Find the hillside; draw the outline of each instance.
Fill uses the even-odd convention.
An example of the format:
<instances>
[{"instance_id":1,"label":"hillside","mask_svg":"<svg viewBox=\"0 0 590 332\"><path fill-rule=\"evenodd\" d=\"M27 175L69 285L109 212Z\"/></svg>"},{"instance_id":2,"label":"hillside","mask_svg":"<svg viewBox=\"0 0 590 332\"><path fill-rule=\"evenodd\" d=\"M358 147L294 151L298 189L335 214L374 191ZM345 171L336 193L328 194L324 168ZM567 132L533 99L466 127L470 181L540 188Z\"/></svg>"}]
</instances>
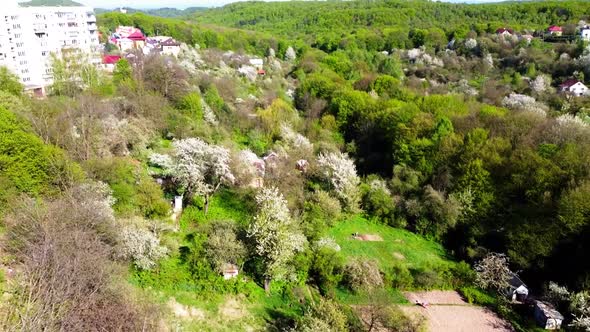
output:
<instances>
[{"instance_id":1,"label":"hillside","mask_svg":"<svg viewBox=\"0 0 590 332\"><path fill-rule=\"evenodd\" d=\"M198 12L208 9L207 7L189 7L184 9L170 8L144 9L137 9L133 8L123 7L127 12L128 14L137 13L142 13L154 16L166 18L188 18ZM112 9L114 10L99 8L95 8L95 13L100 14L119 11L119 9Z\"/></svg>"},{"instance_id":2,"label":"hillside","mask_svg":"<svg viewBox=\"0 0 590 332\"><path fill-rule=\"evenodd\" d=\"M147 13L102 13L96 18L105 43L102 55L118 62L99 66L77 52L64 52L51 58L53 81L43 97L30 95L9 68L0 68L0 325L0 330L53 331L137 331L141 330L343 332L451 330L534 331L547 322L532 313L552 306L563 315L562 330L584 331L590 321L590 261L583 259L590 250L590 25L590 1L517 2L473 5L418 1L376 1L248 2L197 12L190 19L158 17ZM115 32L120 25L137 27L148 37L165 34L180 43L131 42ZM165 8L160 15L179 14Z\"/></svg>"}]
</instances>

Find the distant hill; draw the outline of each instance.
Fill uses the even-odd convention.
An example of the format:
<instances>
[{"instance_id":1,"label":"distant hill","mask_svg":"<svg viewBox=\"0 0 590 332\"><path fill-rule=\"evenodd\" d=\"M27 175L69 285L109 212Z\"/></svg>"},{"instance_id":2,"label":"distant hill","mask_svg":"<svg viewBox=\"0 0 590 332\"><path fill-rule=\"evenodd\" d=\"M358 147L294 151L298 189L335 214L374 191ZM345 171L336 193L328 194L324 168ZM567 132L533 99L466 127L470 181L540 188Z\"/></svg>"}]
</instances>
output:
<instances>
[{"instance_id":1,"label":"distant hill","mask_svg":"<svg viewBox=\"0 0 590 332\"><path fill-rule=\"evenodd\" d=\"M185 17L187 18L196 13L208 9L207 7L190 7L183 10L174 8L167 8L169 7L154 9L139 9L123 7L125 8L129 14L138 13L142 13L154 16L162 17L167 18L181 18ZM98 14L116 11L119 9L108 9L96 8L95 11Z\"/></svg>"},{"instance_id":2,"label":"distant hill","mask_svg":"<svg viewBox=\"0 0 590 332\"><path fill-rule=\"evenodd\" d=\"M79 3L69 0L30 0L32 1L18 3L20 6L25 7L51 6L84 6L83 4Z\"/></svg>"}]
</instances>

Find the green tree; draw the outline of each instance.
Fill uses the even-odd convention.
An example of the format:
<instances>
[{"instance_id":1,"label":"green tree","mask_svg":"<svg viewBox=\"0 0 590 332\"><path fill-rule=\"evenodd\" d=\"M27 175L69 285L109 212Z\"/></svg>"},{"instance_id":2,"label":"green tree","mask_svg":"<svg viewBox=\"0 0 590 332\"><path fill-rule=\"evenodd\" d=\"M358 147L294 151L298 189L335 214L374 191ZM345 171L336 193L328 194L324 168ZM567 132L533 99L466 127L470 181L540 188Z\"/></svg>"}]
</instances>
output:
<instances>
[{"instance_id":1,"label":"green tree","mask_svg":"<svg viewBox=\"0 0 590 332\"><path fill-rule=\"evenodd\" d=\"M9 71L7 67L2 66L0 69L0 91L4 91L16 96L20 96L23 91L23 85L19 82L19 78L15 75Z\"/></svg>"}]
</instances>

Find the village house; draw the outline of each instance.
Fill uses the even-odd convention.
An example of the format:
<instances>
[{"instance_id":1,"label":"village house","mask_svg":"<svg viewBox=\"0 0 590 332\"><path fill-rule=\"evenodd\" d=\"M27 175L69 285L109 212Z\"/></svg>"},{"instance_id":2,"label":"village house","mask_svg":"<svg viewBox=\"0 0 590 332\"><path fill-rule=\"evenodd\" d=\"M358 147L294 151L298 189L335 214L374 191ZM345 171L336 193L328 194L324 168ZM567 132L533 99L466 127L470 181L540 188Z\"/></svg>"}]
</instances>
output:
<instances>
[{"instance_id":1,"label":"village house","mask_svg":"<svg viewBox=\"0 0 590 332\"><path fill-rule=\"evenodd\" d=\"M519 40L524 40L528 43L530 43L534 38L534 36L530 34L519 35Z\"/></svg>"},{"instance_id":2,"label":"village house","mask_svg":"<svg viewBox=\"0 0 590 332\"><path fill-rule=\"evenodd\" d=\"M171 38L169 38L166 40L160 43L161 49L162 47L161 52L163 55L167 55L176 57L179 55L180 51L180 43Z\"/></svg>"},{"instance_id":3,"label":"village house","mask_svg":"<svg viewBox=\"0 0 590 332\"><path fill-rule=\"evenodd\" d=\"M224 280L228 280L237 277L239 274L239 269L237 265L228 263L223 265L222 272Z\"/></svg>"},{"instance_id":4,"label":"village house","mask_svg":"<svg viewBox=\"0 0 590 332\"><path fill-rule=\"evenodd\" d=\"M127 51L135 49L143 50L146 43L146 38L140 29L134 27L124 26L119 26L116 30L112 35L110 41L114 44L118 46L121 51Z\"/></svg>"},{"instance_id":5,"label":"village house","mask_svg":"<svg viewBox=\"0 0 590 332\"><path fill-rule=\"evenodd\" d=\"M249 60L250 65L254 66L257 70L259 70L263 68L263 63L264 65L263 59L257 58L253 58Z\"/></svg>"},{"instance_id":6,"label":"village house","mask_svg":"<svg viewBox=\"0 0 590 332\"><path fill-rule=\"evenodd\" d=\"M104 55L102 59L102 68L107 71L112 73L114 69L117 62L121 59L121 55Z\"/></svg>"},{"instance_id":7,"label":"village house","mask_svg":"<svg viewBox=\"0 0 590 332\"><path fill-rule=\"evenodd\" d=\"M508 283L509 285L505 291L505 295L513 302L523 302L527 299L528 295L528 287L524 283L517 275L513 273L511 278Z\"/></svg>"},{"instance_id":8,"label":"village house","mask_svg":"<svg viewBox=\"0 0 590 332\"><path fill-rule=\"evenodd\" d=\"M545 329L550 330L556 330L560 329L564 318L562 314L557 311L551 304L545 302L539 301L535 301L534 314L535 319L538 325Z\"/></svg>"},{"instance_id":9,"label":"village house","mask_svg":"<svg viewBox=\"0 0 590 332\"><path fill-rule=\"evenodd\" d=\"M576 96L583 96L588 95L588 87L581 82L580 80L574 79L569 79L565 81L560 85L560 91L563 93L570 94Z\"/></svg>"},{"instance_id":10,"label":"village house","mask_svg":"<svg viewBox=\"0 0 590 332\"><path fill-rule=\"evenodd\" d=\"M590 41L590 27L588 26L586 26L580 29L580 36L583 40L588 41Z\"/></svg>"},{"instance_id":11,"label":"village house","mask_svg":"<svg viewBox=\"0 0 590 332\"><path fill-rule=\"evenodd\" d=\"M506 28L500 28L496 30L496 34L498 35L505 36L511 36L515 33L514 32L512 29Z\"/></svg>"},{"instance_id":12,"label":"village house","mask_svg":"<svg viewBox=\"0 0 590 332\"><path fill-rule=\"evenodd\" d=\"M555 36L561 36L563 32L562 29L562 27L554 25L548 27L547 31L550 35Z\"/></svg>"}]
</instances>

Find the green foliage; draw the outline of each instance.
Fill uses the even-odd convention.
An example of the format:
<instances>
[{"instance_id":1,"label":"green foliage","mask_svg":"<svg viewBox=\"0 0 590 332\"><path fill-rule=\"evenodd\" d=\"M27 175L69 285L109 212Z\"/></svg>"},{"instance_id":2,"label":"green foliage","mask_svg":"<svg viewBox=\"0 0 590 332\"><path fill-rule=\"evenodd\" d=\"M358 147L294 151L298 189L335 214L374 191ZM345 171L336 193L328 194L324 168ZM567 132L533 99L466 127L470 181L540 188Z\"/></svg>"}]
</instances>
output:
<instances>
[{"instance_id":1,"label":"green foliage","mask_svg":"<svg viewBox=\"0 0 590 332\"><path fill-rule=\"evenodd\" d=\"M2 187L0 198L6 199L10 198L11 194L25 193L33 195L47 194L52 192L60 186L67 185L73 181L82 179L81 170L67 158L61 150L53 146L44 144L41 139L31 132L25 122L10 112L0 108L0 180Z\"/></svg>"},{"instance_id":2,"label":"green foliage","mask_svg":"<svg viewBox=\"0 0 590 332\"><path fill-rule=\"evenodd\" d=\"M475 287L466 286L459 288L459 292L465 299L468 303L472 304L476 304L485 306L492 307L496 305L497 301L495 297L480 289Z\"/></svg>"},{"instance_id":3,"label":"green foliage","mask_svg":"<svg viewBox=\"0 0 590 332\"><path fill-rule=\"evenodd\" d=\"M113 72L113 83L118 86L124 83L131 83L132 79L133 69L130 64L128 60L123 58L116 62Z\"/></svg>"},{"instance_id":4,"label":"green foliage","mask_svg":"<svg viewBox=\"0 0 590 332\"><path fill-rule=\"evenodd\" d=\"M20 82L17 76L10 72L7 67L2 66L0 69L0 91L7 92L15 96L20 96L22 93L24 88Z\"/></svg>"},{"instance_id":5,"label":"green foliage","mask_svg":"<svg viewBox=\"0 0 590 332\"><path fill-rule=\"evenodd\" d=\"M115 200L114 209L120 216L130 216L136 213L140 214L147 218L157 219L167 217L170 210L170 205L163 197L162 189L158 185L147 173L145 169L136 166L133 161L127 158L113 158L109 159L91 160L84 165L88 173L93 179L105 182L111 187Z\"/></svg>"}]
</instances>

